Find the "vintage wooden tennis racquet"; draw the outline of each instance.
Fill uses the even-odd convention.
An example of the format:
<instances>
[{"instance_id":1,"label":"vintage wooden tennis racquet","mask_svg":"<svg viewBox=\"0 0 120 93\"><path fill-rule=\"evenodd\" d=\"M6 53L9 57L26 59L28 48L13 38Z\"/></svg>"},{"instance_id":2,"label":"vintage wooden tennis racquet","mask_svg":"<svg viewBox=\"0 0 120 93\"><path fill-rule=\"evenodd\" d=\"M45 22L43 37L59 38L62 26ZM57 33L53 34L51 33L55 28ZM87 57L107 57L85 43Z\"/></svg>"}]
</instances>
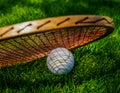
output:
<instances>
[{"instance_id":1,"label":"vintage wooden tennis racquet","mask_svg":"<svg viewBox=\"0 0 120 93\"><path fill-rule=\"evenodd\" d=\"M97 40L106 36L112 32L113 32L114 28L114 24L111 18L105 16L89 15L76 15L72 16L64 16L49 18L38 20L21 23L3 27L0 28L0 66L8 66L12 65L16 63L20 63L29 62L38 58L41 58L45 56L53 49L59 47L63 47L68 49L72 49L89 43L93 41Z\"/></svg>"}]
</instances>

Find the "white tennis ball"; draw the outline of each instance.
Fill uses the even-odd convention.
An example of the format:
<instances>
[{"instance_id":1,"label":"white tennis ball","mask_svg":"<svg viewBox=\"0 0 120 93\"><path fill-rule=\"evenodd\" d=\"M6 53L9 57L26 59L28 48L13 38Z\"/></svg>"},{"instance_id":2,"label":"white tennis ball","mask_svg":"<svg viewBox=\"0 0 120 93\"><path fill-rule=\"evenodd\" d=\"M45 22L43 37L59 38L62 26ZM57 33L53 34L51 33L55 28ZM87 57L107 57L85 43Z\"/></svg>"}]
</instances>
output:
<instances>
[{"instance_id":1,"label":"white tennis ball","mask_svg":"<svg viewBox=\"0 0 120 93\"><path fill-rule=\"evenodd\" d=\"M74 58L71 52L68 50L64 48L55 48L57 49L52 50L48 56L47 59L47 64L48 68L52 73L57 74L65 74L69 73L72 69L74 65Z\"/></svg>"}]
</instances>

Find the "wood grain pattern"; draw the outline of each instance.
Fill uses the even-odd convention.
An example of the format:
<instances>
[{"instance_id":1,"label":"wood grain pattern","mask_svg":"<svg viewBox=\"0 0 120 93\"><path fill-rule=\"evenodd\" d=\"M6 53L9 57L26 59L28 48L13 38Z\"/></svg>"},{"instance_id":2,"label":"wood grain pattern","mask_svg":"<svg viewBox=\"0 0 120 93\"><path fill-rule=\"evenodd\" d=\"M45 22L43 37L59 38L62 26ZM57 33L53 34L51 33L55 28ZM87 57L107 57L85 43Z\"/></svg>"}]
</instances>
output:
<instances>
[{"instance_id":1,"label":"wood grain pattern","mask_svg":"<svg viewBox=\"0 0 120 93\"><path fill-rule=\"evenodd\" d=\"M114 28L114 24L112 19L108 17L103 16L87 15L76 15L72 16L65 16L57 17L49 18L38 20L32 21L16 24L13 25L0 28L0 40L1 40L14 37L23 35L32 33L36 33L45 31L55 29L65 28L69 27L82 26L105 26L109 28L113 28L112 29ZM28 26L25 26L26 25Z\"/></svg>"}]
</instances>

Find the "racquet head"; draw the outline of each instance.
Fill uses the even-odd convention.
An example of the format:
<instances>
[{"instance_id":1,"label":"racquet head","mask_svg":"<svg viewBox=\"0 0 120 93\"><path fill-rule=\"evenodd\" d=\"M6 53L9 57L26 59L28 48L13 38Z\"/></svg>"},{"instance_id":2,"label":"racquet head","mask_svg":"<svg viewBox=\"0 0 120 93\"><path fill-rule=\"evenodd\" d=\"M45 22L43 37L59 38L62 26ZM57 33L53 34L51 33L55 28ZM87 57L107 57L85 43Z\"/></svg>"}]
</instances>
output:
<instances>
[{"instance_id":1,"label":"racquet head","mask_svg":"<svg viewBox=\"0 0 120 93\"><path fill-rule=\"evenodd\" d=\"M0 30L0 66L8 66L12 65L16 63L20 63L29 62L38 58L41 58L47 55L53 49L59 47L63 47L69 49L71 49L76 48L94 41L104 37L113 32L114 28L114 24L112 19L108 17L104 16L90 15L73 15L71 16L64 16L49 18L32 21L22 23L14 24L9 26L1 27Z\"/></svg>"}]
</instances>

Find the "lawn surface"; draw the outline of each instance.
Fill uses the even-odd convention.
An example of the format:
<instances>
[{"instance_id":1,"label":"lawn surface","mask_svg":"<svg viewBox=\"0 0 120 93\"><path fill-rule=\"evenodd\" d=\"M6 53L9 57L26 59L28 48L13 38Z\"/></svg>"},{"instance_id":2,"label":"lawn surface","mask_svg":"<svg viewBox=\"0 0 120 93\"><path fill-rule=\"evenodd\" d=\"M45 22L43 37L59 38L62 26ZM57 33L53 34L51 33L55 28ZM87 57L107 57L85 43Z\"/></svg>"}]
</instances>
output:
<instances>
[{"instance_id":1,"label":"lawn surface","mask_svg":"<svg viewBox=\"0 0 120 93\"><path fill-rule=\"evenodd\" d=\"M72 50L72 52L75 58L75 66L71 73L67 75L54 75L47 69L46 62L46 58L25 64L20 65L16 65L12 67L8 67L0 68L0 93L120 93L120 35L120 9L119 11L120 5L120 0L18 0L0 0L0 26L3 26L17 23L32 20L40 19L50 17L66 15L87 14L102 15L111 17L114 20L115 24L115 28L114 32L107 37L82 47Z\"/></svg>"}]
</instances>

